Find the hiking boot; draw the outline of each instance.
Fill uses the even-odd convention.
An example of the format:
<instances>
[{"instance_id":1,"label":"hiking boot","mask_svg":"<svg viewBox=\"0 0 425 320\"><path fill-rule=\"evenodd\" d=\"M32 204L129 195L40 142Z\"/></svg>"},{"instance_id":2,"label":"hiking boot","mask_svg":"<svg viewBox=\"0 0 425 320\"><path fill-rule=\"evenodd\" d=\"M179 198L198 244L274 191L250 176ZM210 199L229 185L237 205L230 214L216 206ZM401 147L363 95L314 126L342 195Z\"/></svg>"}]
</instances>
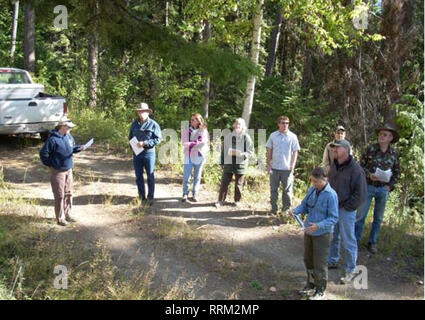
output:
<instances>
[{"instance_id":1,"label":"hiking boot","mask_svg":"<svg viewBox=\"0 0 425 320\"><path fill-rule=\"evenodd\" d=\"M369 241L368 246L368 248L367 246L369 252L373 254L376 254L378 251L376 245L377 244L371 243Z\"/></svg>"},{"instance_id":2,"label":"hiking boot","mask_svg":"<svg viewBox=\"0 0 425 320\"><path fill-rule=\"evenodd\" d=\"M311 297L309 297L309 300L321 300L325 299L325 291L321 289L317 289Z\"/></svg>"},{"instance_id":3,"label":"hiking boot","mask_svg":"<svg viewBox=\"0 0 425 320\"><path fill-rule=\"evenodd\" d=\"M236 203L235 201L232 205L234 206L232 207L240 208L241 207L241 203L238 201Z\"/></svg>"},{"instance_id":4,"label":"hiking boot","mask_svg":"<svg viewBox=\"0 0 425 320\"><path fill-rule=\"evenodd\" d=\"M61 226L66 226L68 223L64 220L60 220L56 223Z\"/></svg>"},{"instance_id":5,"label":"hiking boot","mask_svg":"<svg viewBox=\"0 0 425 320\"><path fill-rule=\"evenodd\" d=\"M339 267L339 263L337 262L328 262L328 269L338 269Z\"/></svg>"},{"instance_id":6,"label":"hiking boot","mask_svg":"<svg viewBox=\"0 0 425 320\"><path fill-rule=\"evenodd\" d=\"M357 274L350 272L346 271L345 274L345 276L340 279L340 284L349 284L357 275Z\"/></svg>"},{"instance_id":7,"label":"hiking boot","mask_svg":"<svg viewBox=\"0 0 425 320\"><path fill-rule=\"evenodd\" d=\"M187 195L183 195L181 200L182 202L186 202L187 200Z\"/></svg>"},{"instance_id":8,"label":"hiking boot","mask_svg":"<svg viewBox=\"0 0 425 320\"><path fill-rule=\"evenodd\" d=\"M69 216L64 219L68 222L74 222L78 221L76 220L70 216Z\"/></svg>"},{"instance_id":9,"label":"hiking boot","mask_svg":"<svg viewBox=\"0 0 425 320\"><path fill-rule=\"evenodd\" d=\"M277 215L278 213L278 208L276 207L272 207L270 211L271 214L273 215Z\"/></svg>"},{"instance_id":10,"label":"hiking boot","mask_svg":"<svg viewBox=\"0 0 425 320\"><path fill-rule=\"evenodd\" d=\"M298 291L299 294L302 295L309 295L307 296L314 294L315 290L315 285L312 283L308 283L304 288Z\"/></svg>"}]
</instances>

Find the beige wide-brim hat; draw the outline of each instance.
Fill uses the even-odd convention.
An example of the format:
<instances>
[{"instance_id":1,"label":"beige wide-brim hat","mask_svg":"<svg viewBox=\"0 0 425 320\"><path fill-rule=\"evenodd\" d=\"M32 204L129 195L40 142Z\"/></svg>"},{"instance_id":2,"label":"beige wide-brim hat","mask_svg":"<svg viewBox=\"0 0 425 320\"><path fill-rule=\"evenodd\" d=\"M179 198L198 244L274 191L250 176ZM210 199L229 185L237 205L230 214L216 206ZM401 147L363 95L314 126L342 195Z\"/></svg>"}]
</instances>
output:
<instances>
[{"instance_id":1,"label":"beige wide-brim hat","mask_svg":"<svg viewBox=\"0 0 425 320\"><path fill-rule=\"evenodd\" d=\"M73 123L70 119L65 119L67 120L63 120L58 123L56 127L65 126L70 127L68 128L73 128L77 126L77 125Z\"/></svg>"},{"instance_id":2,"label":"beige wide-brim hat","mask_svg":"<svg viewBox=\"0 0 425 320\"><path fill-rule=\"evenodd\" d=\"M135 109L136 112L141 111L145 111L151 113L153 112L152 109L150 109L147 103L142 102L139 107Z\"/></svg>"}]
</instances>

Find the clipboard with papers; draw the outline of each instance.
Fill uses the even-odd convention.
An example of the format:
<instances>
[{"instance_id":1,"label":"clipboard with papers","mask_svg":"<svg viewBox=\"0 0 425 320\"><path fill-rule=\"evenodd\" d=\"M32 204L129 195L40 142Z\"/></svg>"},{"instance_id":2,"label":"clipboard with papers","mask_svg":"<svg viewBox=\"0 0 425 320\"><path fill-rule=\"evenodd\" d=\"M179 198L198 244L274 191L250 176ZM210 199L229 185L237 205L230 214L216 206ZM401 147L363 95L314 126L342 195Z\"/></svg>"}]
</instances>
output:
<instances>
[{"instance_id":1,"label":"clipboard with papers","mask_svg":"<svg viewBox=\"0 0 425 320\"><path fill-rule=\"evenodd\" d=\"M305 226L301 218L296 214L293 215L296 220L302 229L305 230Z\"/></svg>"},{"instance_id":2,"label":"clipboard with papers","mask_svg":"<svg viewBox=\"0 0 425 320\"><path fill-rule=\"evenodd\" d=\"M85 150L86 149L89 148L94 142L94 138L92 138L83 146Z\"/></svg>"},{"instance_id":3,"label":"clipboard with papers","mask_svg":"<svg viewBox=\"0 0 425 320\"><path fill-rule=\"evenodd\" d=\"M141 148L137 145L139 141L138 140L135 136L129 141L129 142L136 156L141 153L144 149L143 147Z\"/></svg>"},{"instance_id":4,"label":"clipboard with papers","mask_svg":"<svg viewBox=\"0 0 425 320\"><path fill-rule=\"evenodd\" d=\"M374 174L377 180L383 182L387 183L390 181L392 174L392 173L391 169L385 170L381 170L380 168L376 168L376 172Z\"/></svg>"}]
</instances>

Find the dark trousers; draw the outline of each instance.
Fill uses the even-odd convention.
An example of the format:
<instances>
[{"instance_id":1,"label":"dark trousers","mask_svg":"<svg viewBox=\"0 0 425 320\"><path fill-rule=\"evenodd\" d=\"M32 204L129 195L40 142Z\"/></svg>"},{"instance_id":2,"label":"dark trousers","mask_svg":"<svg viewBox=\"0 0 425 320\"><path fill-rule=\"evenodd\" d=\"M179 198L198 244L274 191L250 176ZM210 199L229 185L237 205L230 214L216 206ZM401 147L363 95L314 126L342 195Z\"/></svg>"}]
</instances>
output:
<instances>
[{"instance_id":1,"label":"dark trousers","mask_svg":"<svg viewBox=\"0 0 425 320\"><path fill-rule=\"evenodd\" d=\"M142 152L137 156L133 156L133 162L135 171L136 179L136 183L138 188L138 192L141 199L144 200L146 199L145 184L144 185L143 171L145 170L147 175L148 193L148 199L150 200L154 199L155 183L154 173L155 161L156 157L155 152Z\"/></svg>"},{"instance_id":2,"label":"dark trousers","mask_svg":"<svg viewBox=\"0 0 425 320\"><path fill-rule=\"evenodd\" d=\"M231 181L232 181L233 173L226 173L224 172L221 180L221 184L219 192L219 197L218 201L220 201L224 202L227 196L228 191L228 187ZM244 175L240 174L234 174L235 176L235 186L234 201L238 203L241 199L242 195L242 191L244 183Z\"/></svg>"},{"instance_id":3,"label":"dark trousers","mask_svg":"<svg viewBox=\"0 0 425 320\"><path fill-rule=\"evenodd\" d=\"M327 259L329 254L330 245L332 238L332 233L328 233L323 235L317 236L313 236L306 234L304 236L304 262L307 270L308 278L312 275L314 279L314 283L316 287L325 290L327 285L328 275Z\"/></svg>"}]
</instances>

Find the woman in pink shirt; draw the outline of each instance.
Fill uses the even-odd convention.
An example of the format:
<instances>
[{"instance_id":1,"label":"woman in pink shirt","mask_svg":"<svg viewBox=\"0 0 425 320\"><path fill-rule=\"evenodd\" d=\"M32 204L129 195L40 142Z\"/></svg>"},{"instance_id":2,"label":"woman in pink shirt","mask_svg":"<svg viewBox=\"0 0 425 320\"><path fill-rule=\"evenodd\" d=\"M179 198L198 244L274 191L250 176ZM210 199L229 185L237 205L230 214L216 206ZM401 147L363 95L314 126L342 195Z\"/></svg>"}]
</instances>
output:
<instances>
[{"instance_id":1,"label":"woman in pink shirt","mask_svg":"<svg viewBox=\"0 0 425 320\"><path fill-rule=\"evenodd\" d=\"M206 123L202 116L198 113L195 113L191 116L189 128L184 129L182 132L182 143L184 150L184 157L183 192L182 202L186 202L189 194L189 181L193 171L193 186L192 193L194 202L198 202L198 191L202 173L203 166L205 162L207 154L209 150L209 137Z\"/></svg>"}]
</instances>

